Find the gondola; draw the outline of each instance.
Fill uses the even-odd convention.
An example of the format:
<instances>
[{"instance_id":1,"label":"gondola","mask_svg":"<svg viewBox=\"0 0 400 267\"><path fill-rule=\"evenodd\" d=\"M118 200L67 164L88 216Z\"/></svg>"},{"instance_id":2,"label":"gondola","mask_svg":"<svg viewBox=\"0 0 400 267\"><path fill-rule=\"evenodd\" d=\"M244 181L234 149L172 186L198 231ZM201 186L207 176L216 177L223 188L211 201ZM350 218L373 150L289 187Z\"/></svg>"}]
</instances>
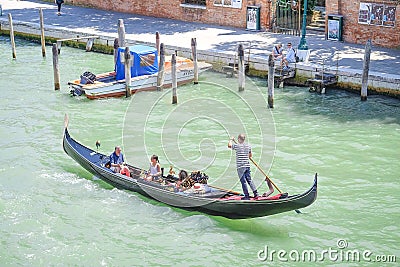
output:
<instances>
[{"instance_id":1,"label":"gondola","mask_svg":"<svg viewBox=\"0 0 400 267\"><path fill-rule=\"evenodd\" d=\"M130 177L122 174L112 172L107 165L109 161L109 156L102 154L79 143L70 136L68 129L68 119L66 118L63 140L63 148L65 152L84 168L91 173L109 184L119 189L132 191L166 204L172 206L188 210L194 210L213 215L234 219L241 219L267 216L284 212L291 211L306 207L310 205L315 201L317 194L317 174L315 174L314 182L310 189L301 194L289 195L287 193L269 197L260 197L256 199L242 200L240 193L225 189L221 189L210 185L206 185L200 190L195 190L193 187L183 191L178 189L173 183L174 175L163 176L164 182L149 181L143 178L145 170L134 166L128 165L130 173Z\"/></svg>"}]
</instances>

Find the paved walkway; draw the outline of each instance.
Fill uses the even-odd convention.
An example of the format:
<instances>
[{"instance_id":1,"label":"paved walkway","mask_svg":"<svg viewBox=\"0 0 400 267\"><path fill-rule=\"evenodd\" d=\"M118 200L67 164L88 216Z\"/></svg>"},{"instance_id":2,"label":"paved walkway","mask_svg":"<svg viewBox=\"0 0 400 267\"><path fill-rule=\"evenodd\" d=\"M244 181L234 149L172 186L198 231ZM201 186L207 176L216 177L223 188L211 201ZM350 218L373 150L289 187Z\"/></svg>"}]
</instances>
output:
<instances>
[{"instance_id":1,"label":"paved walkway","mask_svg":"<svg viewBox=\"0 0 400 267\"><path fill-rule=\"evenodd\" d=\"M159 32L161 36L161 41L167 45L189 48L191 38L196 36L199 50L229 51L235 52L239 42L244 42L245 48L251 45L251 53L263 57L267 57L276 42L284 43L291 42L297 46L301 37L264 32L253 32L242 29L205 24L151 17L66 5L62 5L62 16L56 16L57 6L51 2L32 0L25 1L7 0L0 0L3 10L3 15L0 20L8 20L7 14L11 13L14 21L18 21L34 23L39 23L38 7L43 8L46 26L61 27L91 34L97 34L117 37L117 25L118 19L124 19L127 39L155 43L155 31ZM310 62L320 64L324 61L325 65L332 66L338 65L340 70L349 69L362 70L364 53L364 45L359 45L325 40L323 35L307 34L306 39L311 53ZM372 47L370 71L383 76L387 74L400 75L400 50Z\"/></svg>"}]
</instances>

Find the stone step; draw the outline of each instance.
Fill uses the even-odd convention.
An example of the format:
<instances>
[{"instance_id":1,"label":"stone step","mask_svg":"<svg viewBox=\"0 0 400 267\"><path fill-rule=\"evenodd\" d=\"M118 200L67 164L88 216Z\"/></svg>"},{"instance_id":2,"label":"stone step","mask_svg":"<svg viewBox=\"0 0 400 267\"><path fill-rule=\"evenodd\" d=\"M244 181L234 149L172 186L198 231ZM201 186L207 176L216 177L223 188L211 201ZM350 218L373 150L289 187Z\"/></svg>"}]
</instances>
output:
<instances>
[{"instance_id":1,"label":"stone step","mask_svg":"<svg viewBox=\"0 0 400 267\"><path fill-rule=\"evenodd\" d=\"M324 23L325 22L325 18L322 17L320 18L312 20L315 22L323 22Z\"/></svg>"},{"instance_id":2,"label":"stone step","mask_svg":"<svg viewBox=\"0 0 400 267\"><path fill-rule=\"evenodd\" d=\"M315 6L314 9L314 11L325 12L326 11L326 7L324 6Z\"/></svg>"},{"instance_id":3,"label":"stone step","mask_svg":"<svg viewBox=\"0 0 400 267\"><path fill-rule=\"evenodd\" d=\"M325 28L319 27L311 27L307 26L307 32L311 33L315 33L319 34L321 33L325 33Z\"/></svg>"},{"instance_id":4,"label":"stone step","mask_svg":"<svg viewBox=\"0 0 400 267\"><path fill-rule=\"evenodd\" d=\"M325 21L325 17L321 16L317 16L319 17L314 17L313 16L312 21Z\"/></svg>"},{"instance_id":5,"label":"stone step","mask_svg":"<svg viewBox=\"0 0 400 267\"><path fill-rule=\"evenodd\" d=\"M310 23L309 25L306 26L309 27L325 27L325 23L312 23L314 22Z\"/></svg>"},{"instance_id":6,"label":"stone step","mask_svg":"<svg viewBox=\"0 0 400 267\"><path fill-rule=\"evenodd\" d=\"M325 28L325 24L310 24L305 28Z\"/></svg>"}]
</instances>

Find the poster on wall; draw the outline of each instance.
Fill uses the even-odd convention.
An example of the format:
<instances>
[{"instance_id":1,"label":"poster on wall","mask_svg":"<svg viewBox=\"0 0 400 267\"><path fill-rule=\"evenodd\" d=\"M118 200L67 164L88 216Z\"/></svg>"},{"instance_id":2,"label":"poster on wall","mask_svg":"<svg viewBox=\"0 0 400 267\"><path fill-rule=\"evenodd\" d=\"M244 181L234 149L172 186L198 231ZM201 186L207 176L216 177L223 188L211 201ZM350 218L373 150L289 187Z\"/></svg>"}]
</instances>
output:
<instances>
[{"instance_id":1,"label":"poster on wall","mask_svg":"<svg viewBox=\"0 0 400 267\"><path fill-rule=\"evenodd\" d=\"M339 40L339 20L328 20L328 39L333 40Z\"/></svg>"},{"instance_id":2,"label":"poster on wall","mask_svg":"<svg viewBox=\"0 0 400 267\"><path fill-rule=\"evenodd\" d=\"M395 26L395 22L396 6L385 6L385 9L383 15L383 24L384 26L393 27Z\"/></svg>"},{"instance_id":3,"label":"poster on wall","mask_svg":"<svg viewBox=\"0 0 400 267\"><path fill-rule=\"evenodd\" d=\"M242 6L242 0L232 0L232 7L235 8L239 8L239 10Z\"/></svg>"},{"instance_id":4,"label":"poster on wall","mask_svg":"<svg viewBox=\"0 0 400 267\"><path fill-rule=\"evenodd\" d=\"M361 24L365 24L381 26L394 27L395 25L395 18L396 6L387 6L383 4L369 3L360 3L358 22Z\"/></svg>"},{"instance_id":5,"label":"poster on wall","mask_svg":"<svg viewBox=\"0 0 400 267\"><path fill-rule=\"evenodd\" d=\"M248 7L247 10L247 27L245 27L249 30L259 30L257 29L258 23L257 18L258 10L260 10L252 7Z\"/></svg>"},{"instance_id":6,"label":"poster on wall","mask_svg":"<svg viewBox=\"0 0 400 267\"><path fill-rule=\"evenodd\" d=\"M360 3L359 15L359 19L358 20L360 24L369 24L370 20L370 16L372 7L372 3Z\"/></svg>"},{"instance_id":7,"label":"poster on wall","mask_svg":"<svg viewBox=\"0 0 400 267\"><path fill-rule=\"evenodd\" d=\"M241 9L242 7L242 0L214 0L214 6L219 6L235 8Z\"/></svg>"},{"instance_id":8,"label":"poster on wall","mask_svg":"<svg viewBox=\"0 0 400 267\"><path fill-rule=\"evenodd\" d=\"M374 4L373 3L372 8L370 19L371 20L370 24L378 25L382 25L382 21L384 5L380 4Z\"/></svg>"}]
</instances>

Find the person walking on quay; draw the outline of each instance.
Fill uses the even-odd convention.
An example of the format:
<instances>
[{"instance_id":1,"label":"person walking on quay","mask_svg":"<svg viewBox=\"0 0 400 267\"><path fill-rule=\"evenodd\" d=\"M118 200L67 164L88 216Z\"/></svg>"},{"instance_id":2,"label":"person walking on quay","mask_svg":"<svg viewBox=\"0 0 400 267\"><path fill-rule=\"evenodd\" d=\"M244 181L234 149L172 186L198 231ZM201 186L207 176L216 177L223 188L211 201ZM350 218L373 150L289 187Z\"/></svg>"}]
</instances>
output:
<instances>
[{"instance_id":1,"label":"person walking on quay","mask_svg":"<svg viewBox=\"0 0 400 267\"><path fill-rule=\"evenodd\" d=\"M58 10L57 15L60 16L61 14L61 6L64 2L64 0L55 0L56 5L57 3Z\"/></svg>"},{"instance_id":2,"label":"person walking on quay","mask_svg":"<svg viewBox=\"0 0 400 267\"><path fill-rule=\"evenodd\" d=\"M245 142L245 134L238 134L238 144L232 136L228 143L228 147L236 151L236 163L238 175L241 183L244 195L243 200L249 200L250 198L247 186L247 182L254 194L254 198L258 198L258 193L255 185L251 178L250 171L250 163L248 159L252 157L251 146ZM232 142L236 142L233 145Z\"/></svg>"}]
</instances>

